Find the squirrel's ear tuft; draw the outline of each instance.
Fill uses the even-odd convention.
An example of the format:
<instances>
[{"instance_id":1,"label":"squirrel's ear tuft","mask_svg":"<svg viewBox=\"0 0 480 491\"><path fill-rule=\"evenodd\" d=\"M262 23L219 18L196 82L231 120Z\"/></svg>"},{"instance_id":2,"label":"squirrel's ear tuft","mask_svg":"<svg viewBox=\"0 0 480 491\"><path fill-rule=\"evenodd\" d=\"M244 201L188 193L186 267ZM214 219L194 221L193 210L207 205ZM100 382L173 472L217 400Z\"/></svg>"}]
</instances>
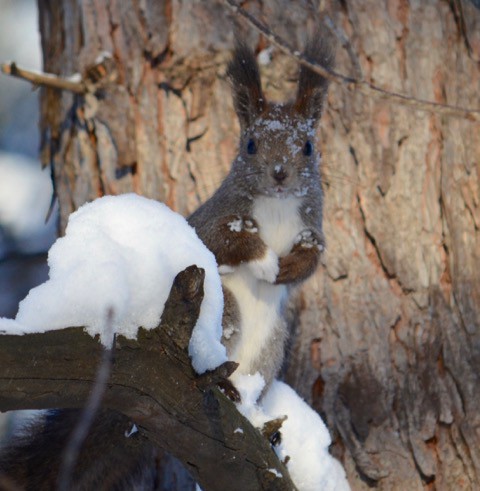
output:
<instances>
[{"instance_id":1,"label":"squirrel's ear tuft","mask_svg":"<svg viewBox=\"0 0 480 491\"><path fill-rule=\"evenodd\" d=\"M254 53L244 43L237 43L233 57L228 66L227 74L232 84L233 96L235 109L239 118L242 129L248 127L264 110L266 105L262 90L259 68Z\"/></svg>"},{"instance_id":2,"label":"squirrel's ear tuft","mask_svg":"<svg viewBox=\"0 0 480 491\"><path fill-rule=\"evenodd\" d=\"M300 69L297 95L294 106L295 110L305 118L313 120L313 124L317 124L322 114L324 102L328 89L329 81L324 77L302 65ZM334 52L332 46L325 36L316 33L307 43L304 51L304 55L310 62L318 64L328 70L332 70L334 63Z\"/></svg>"}]
</instances>

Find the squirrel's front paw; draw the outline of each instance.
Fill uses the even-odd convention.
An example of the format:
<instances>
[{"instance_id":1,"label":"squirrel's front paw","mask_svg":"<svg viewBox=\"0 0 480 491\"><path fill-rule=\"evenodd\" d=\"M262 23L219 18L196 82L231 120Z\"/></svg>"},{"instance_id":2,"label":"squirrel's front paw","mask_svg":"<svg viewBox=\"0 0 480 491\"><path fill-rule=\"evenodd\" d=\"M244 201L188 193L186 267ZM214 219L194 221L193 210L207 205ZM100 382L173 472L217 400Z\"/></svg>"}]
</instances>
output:
<instances>
[{"instance_id":1,"label":"squirrel's front paw","mask_svg":"<svg viewBox=\"0 0 480 491\"><path fill-rule=\"evenodd\" d=\"M324 248L324 242L322 236L310 229L306 229L299 233L290 252L279 260L280 270L275 282L278 284L294 284L304 280L313 274L318 264L321 252Z\"/></svg>"},{"instance_id":2,"label":"squirrel's front paw","mask_svg":"<svg viewBox=\"0 0 480 491\"><path fill-rule=\"evenodd\" d=\"M250 261L246 264L252 273L257 279L264 280L270 283L274 283L277 277L279 270L279 259L277 255L274 251L267 247L265 254L262 258Z\"/></svg>"},{"instance_id":3,"label":"squirrel's front paw","mask_svg":"<svg viewBox=\"0 0 480 491\"><path fill-rule=\"evenodd\" d=\"M251 261L261 260L265 255L267 247L258 233L258 224L254 219L248 216L234 215L230 215L219 218L212 228L212 232L209 236L207 247L213 252L220 267L221 274L227 274L232 272L234 268L243 263L247 263Z\"/></svg>"},{"instance_id":4,"label":"squirrel's front paw","mask_svg":"<svg viewBox=\"0 0 480 491\"><path fill-rule=\"evenodd\" d=\"M309 229L305 229L298 234L294 241L294 246L305 248L311 248L316 247L322 252L324 249L324 242L313 230Z\"/></svg>"}]
</instances>

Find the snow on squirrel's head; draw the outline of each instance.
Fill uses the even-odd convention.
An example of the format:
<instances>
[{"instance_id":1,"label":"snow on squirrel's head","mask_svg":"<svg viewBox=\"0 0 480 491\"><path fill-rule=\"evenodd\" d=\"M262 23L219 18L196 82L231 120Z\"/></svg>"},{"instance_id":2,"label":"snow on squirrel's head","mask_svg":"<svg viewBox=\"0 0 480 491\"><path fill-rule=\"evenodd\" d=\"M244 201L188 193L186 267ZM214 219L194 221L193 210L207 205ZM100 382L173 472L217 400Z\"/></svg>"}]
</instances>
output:
<instances>
[{"instance_id":1,"label":"snow on squirrel's head","mask_svg":"<svg viewBox=\"0 0 480 491\"><path fill-rule=\"evenodd\" d=\"M232 85L234 106L240 122L241 130L239 153L233 164L232 173L244 180L243 185L252 193L281 198L291 196L301 197L308 193L313 180L318 180L319 153L315 146L316 129L321 116L328 87L328 80L302 65L300 69L296 98L290 102L282 104L268 102L264 96L261 84L259 68L253 52L243 44L238 44L228 68L227 73ZM317 36L306 45L305 54L308 59L317 62L327 69L331 69L333 62L333 53L330 47L321 36Z\"/></svg>"},{"instance_id":2,"label":"snow on squirrel's head","mask_svg":"<svg viewBox=\"0 0 480 491\"><path fill-rule=\"evenodd\" d=\"M193 263L205 270L204 295L199 316L190 341L189 351L194 369L200 373L214 368L226 360L225 347L220 343L223 299L220 279L215 258L201 241L185 219L161 203L133 194L105 196L83 206L70 215L65 237L58 239L49 252L49 280L33 289L21 303L16 321L36 332L73 326L83 326L92 337L98 334L105 345L110 345L112 333L106 330L105 316L108 310L113 309L115 333L135 339L139 326L152 330L158 325L175 276Z\"/></svg>"}]
</instances>

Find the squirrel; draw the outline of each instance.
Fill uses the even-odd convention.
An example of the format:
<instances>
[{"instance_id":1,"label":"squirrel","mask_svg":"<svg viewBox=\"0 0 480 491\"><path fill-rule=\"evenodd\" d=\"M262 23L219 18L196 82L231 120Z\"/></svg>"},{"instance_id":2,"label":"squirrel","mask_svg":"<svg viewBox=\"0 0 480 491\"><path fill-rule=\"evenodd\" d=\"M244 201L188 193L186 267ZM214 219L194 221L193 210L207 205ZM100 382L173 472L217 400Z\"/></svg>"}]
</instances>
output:
<instances>
[{"instance_id":1,"label":"squirrel","mask_svg":"<svg viewBox=\"0 0 480 491\"><path fill-rule=\"evenodd\" d=\"M298 284L314 273L324 245L322 229L322 192L319 173L320 156L315 144L316 128L320 119L329 81L306 67L301 67L295 101L284 104L271 103L266 100L262 89L259 68L253 52L243 44L238 44L226 73L232 84L234 105L240 124L241 132L239 149L229 173L213 196L196 210L188 219L200 238L215 255L221 276L225 301L222 342L226 345L229 358L240 364L231 378L234 382L236 374L253 374L260 371L267 387L280 370L283 360L287 329L284 313L285 304L292 286ZM333 62L332 51L323 38L317 37L307 44L305 56L329 69Z\"/></svg>"},{"instance_id":2,"label":"squirrel","mask_svg":"<svg viewBox=\"0 0 480 491\"><path fill-rule=\"evenodd\" d=\"M315 144L316 129L320 119L328 87L328 80L304 66L300 69L296 98L291 102L281 104L267 102L262 89L259 69L254 53L239 42L227 70L233 89L233 99L241 130L239 149L230 171L217 191L187 219L216 258L221 276L225 300L222 339L230 359L240 363L231 378L234 384L236 374L253 374L258 371L264 377L267 388L282 366L287 332L284 310L291 288L311 276L317 267L324 242L322 227L322 192L319 173L320 156ZM138 434L124 441L132 424L125 416L103 409L98 415L83 446L73 477L73 489L155 489L155 449ZM0 451L0 490L3 482L21 485L25 489L53 489L63 450L80 410L59 410L49 413L45 423L34 423L28 432L34 436L12 438ZM333 57L330 46L318 35L308 43L304 53L307 59L318 62L327 69L332 67ZM113 462L114 471L106 482L105 473Z\"/></svg>"}]
</instances>

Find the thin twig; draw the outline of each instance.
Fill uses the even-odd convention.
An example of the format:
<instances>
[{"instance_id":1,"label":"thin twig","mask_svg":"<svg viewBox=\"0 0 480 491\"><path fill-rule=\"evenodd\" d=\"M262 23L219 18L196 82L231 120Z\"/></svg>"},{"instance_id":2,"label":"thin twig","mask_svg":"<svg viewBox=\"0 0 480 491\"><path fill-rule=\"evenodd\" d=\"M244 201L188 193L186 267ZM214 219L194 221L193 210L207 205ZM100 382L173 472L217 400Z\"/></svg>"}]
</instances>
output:
<instances>
[{"instance_id":1,"label":"thin twig","mask_svg":"<svg viewBox=\"0 0 480 491\"><path fill-rule=\"evenodd\" d=\"M4 74L9 75L29 81L35 85L48 87L63 90L67 90L79 94L83 94L88 90L84 83L59 77L57 75L29 70L18 67L14 61L9 63L5 63L1 65L1 69Z\"/></svg>"},{"instance_id":2,"label":"thin twig","mask_svg":"<svg viewBox=\"0 0 480 491\"><path fill-rule=\"evenodd\" d=\"M462 107L438 103L431 101L418 99L405 95L389 91L368 82L355 79L336 72L332 70L328 70L316 63L312 63L299 52L294 50L279 36L244 9L234 0L224 0L227 6L236 14L240 15L249 24L287 55L293 58L300 64L305 66L332 82L339 84L350 91L357 91L365 95L383 99L394 103L408 106L417 110L436 113L445 116L463 118L472 121L480 121L480 109L467 109Z\"/></svg>"},{"instance_id":3,"label":"thin twig","mask_svg":"<svg viewBox=\"0 0 480 491\"><path fill-rule=\"evenodd\" d=\"M100 407L103 396L104 395L111 370L113 350L115 342L115 337L113 333L113 310L109 309L107 313L105 331L107 339L113 335L112 344L110 348L104 350L101 361L96 374L92 390L85 406L81 414L78 422L69 440L65 449L60 468L57 483L57 491L68 491L71 487L71 481L75 466L83 444L87 436L96 414Z\"/></svg>"}]
</instances>

